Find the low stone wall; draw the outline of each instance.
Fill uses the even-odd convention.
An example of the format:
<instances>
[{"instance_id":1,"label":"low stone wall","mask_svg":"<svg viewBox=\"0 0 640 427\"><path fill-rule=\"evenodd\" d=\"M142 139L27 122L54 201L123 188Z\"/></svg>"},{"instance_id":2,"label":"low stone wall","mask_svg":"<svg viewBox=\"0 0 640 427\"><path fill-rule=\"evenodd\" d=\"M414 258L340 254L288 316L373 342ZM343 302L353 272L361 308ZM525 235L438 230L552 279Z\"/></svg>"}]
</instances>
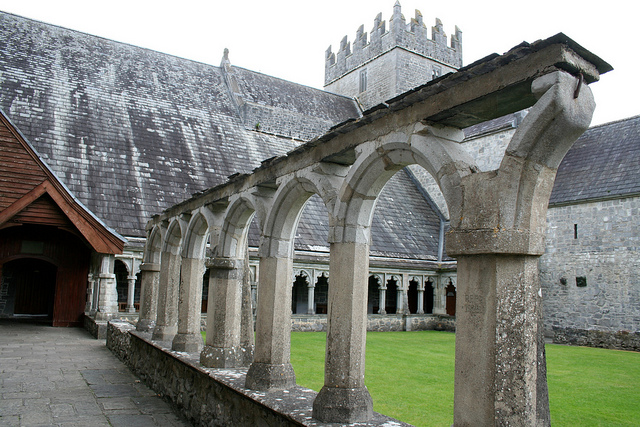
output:
<instances>
[{"instance_id":1,"label":"low stone wall","mask_svg":"<svg viewBox=\"0 0 640 427\"><path fill-rule=\"evenodd\" d=\"M640 332L619 331L613 332L594 330L587 330L571 328L565 328L553 327L553 342L559 344L564 344L602 348L635 351L640 351Z\"/></svg>"},{"instance_id":2,"label":"low stone wall","mask_svg":"<svg viewBox=\"0 0 640 427\"><path fill-rule=\"evenodd\" d=\"M312 419L312 405L317 393L311 390L297 386L290 389L265 393L252 391L244 388L246 369L222 369L202 368L199 363L199 355L170 351L168 342L155 342L150 340L151 334L136 332L132 325L122 322L110 322L107 337L107 347L130 367L133 372L151 388L174 406L193 424L205 426L256 426L260 427L299 426L317 427L324 424ZM391 426L398 427L410 425L376 413L370 423L358 423L358 426Z\"/></svg>"},{"instance_id":3,"label":"low stone wall","mask_svg":"<svg viewBox=\"0 0 640 427\"><path fill-rule=\"evenodd\" d=\"M444 315L431 314L391 315L368 314L367 323L367 331L379 331L383 332L394 331L444 330L449 331L455 331L455 317ZM292 331L299 332L322 332L326 331L327 315L292 315Z\"/></svg>"},{"instance_id":4,"label":"low stone wall","mask_svg":"<svg viewBox=\"0 0 640 427\"><path fill-rule=\"evenodd\" d=\"M83 320L83 325L84 329L88 331L94 338L99 339L106 339L107 331L107 321L97 321L93 318L85 314Z\"/></svg>"}]
</instances>

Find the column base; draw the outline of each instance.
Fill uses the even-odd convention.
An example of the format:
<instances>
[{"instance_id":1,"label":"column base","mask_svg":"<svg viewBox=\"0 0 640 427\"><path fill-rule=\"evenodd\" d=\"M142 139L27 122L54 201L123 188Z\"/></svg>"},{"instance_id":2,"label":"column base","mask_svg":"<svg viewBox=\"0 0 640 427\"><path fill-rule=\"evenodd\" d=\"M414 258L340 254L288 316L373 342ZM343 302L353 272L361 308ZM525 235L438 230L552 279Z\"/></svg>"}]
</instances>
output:
<instances>
[{"instance_id":1,"label":"column base","mask_svg":"<svg viewBox=\"0 0 640 427\"><path fill-rule=\"evenodd\" d=\"M172 344L172 350L176 351L192 353L197 353L201 351L204 345L202 335L199 333L177 333L173 339Z\"/></svg>"},{"instance_id":2,"label":"column base","mask_svg":"<svg viewBox=\"0 0 640 427\"><path fill-rule=\"evenodd\" d=\"M373 417L373 404L372 399L366 387L349 389L334 387L327 387L325 384L318 394L313 404L313 418L323 422L338 423L348 423L365 422L369 420Z\"/></svg>"},{"instance_id":3,"label":"column base","mask_svg":"<svg viewBox=\"0 0 640 427\"><path fill-rule=\"evenodd\" d=\"M265 391L287 389L296 385L295 374L291 363L281 364L270 364L255 362L251 364L246 376L245 387L252 390Z\"/></svg>"},{"instance_id":4,"label":"column base","mask_svg":"<svg viewBox=\"0 0 640 427\"><path fill-rule=\"evenodd\" d=\"M115 313L113 312L106 312L96 311L95 314L95 320L100 321L108 321L115 317Z\"/></svg>"},{"instance_id":5,"label":"column base","mask_svg":"<svg viewBox=\"0 0 640 427\"><path fill-rule=\"evenodd\" d=\"M247 345L242 345L242 366L247 367L251 366L254 360L254 352L255 346L252 344L245 344Z\"/></svg>"},{"instance_id":6,"label":"column base","mask_svg":"<svg viewBox=\"0 0 640 427\"><path fill-rule=\"evenodd\" d=\"M177 326L170 326L156 325L153 332L152 340L157 341L172 341L177 331Z\"/></svg>"},{"instance_id":7,"label":"column base","mask_svg":"<svg viewBox=\"0 0 640 427\"><path fill-rule=\"evenodd\" d=\"M153 331L155 327L155 322L154 320L146 319L141 319L137 322L136 329L137 331L142 332L153 332Z\"/></svg>"},{"instance_id":8,"label":"column base","mask_svg":"<svg viewBox=\"0 0 640 427\"><path fill-rule=\"evenodd\" d=\"M233 368L242 366L243 356L243 352L241 347L219 348L205 345L200 355L200 363L206 367L215 368Z\"/></svg>"}]
</instances>

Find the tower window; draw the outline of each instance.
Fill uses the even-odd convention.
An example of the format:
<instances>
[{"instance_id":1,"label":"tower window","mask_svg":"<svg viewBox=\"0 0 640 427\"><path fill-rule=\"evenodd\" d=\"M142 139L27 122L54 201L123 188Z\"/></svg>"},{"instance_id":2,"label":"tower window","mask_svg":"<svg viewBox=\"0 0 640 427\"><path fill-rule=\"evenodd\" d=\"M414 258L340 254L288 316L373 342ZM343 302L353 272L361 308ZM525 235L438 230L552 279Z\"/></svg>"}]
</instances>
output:
<instances>
[{"instance_id":1,"label":"tower window","mask_svg":"<svg viewBox=\"0 0 640 427\"><path fill-rule=\"evenodd\" d=\"M441 68L439 67L434 66L432 69L432 74L431 79L433 80L441 76L442 72Z\"/></svg>"},{"instance_id":2,"label":"tower window","mask_svg":"<svg viewBox=\"0 0 640 427\"><path fill-rule=\"evenodd\" d=\"M360 71L359 91L361 93L367 90L367 70L365 69Z\"/></svg>"}]
</instances>

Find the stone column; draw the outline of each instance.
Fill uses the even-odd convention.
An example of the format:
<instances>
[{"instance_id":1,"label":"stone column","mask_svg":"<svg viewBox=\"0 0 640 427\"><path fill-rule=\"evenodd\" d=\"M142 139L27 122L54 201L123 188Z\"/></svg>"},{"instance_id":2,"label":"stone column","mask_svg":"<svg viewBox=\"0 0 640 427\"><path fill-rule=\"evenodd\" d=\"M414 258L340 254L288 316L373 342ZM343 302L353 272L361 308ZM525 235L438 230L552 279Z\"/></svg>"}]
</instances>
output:
<instances>
[{"instance_id":1,"label":"stone column","mask_svg":"<svg viewBox=\"0 0 640 427\"><path fill-rule=\"evenodd\" d=\"M135 286L136 276L132 275L131 275L127 277L128 284L127 303L127 311L130 313L135 313L134 299L135 297Z\"/></svg>"},{"instance_id":2,"label":"stone column","mask_svg":"<svg viewBox=\"0 0 640 427\"><path fill-rule=\"evenodd\" d=\"M424 296L425 290L424 286L424 282L423 280L421 285L419 284L417 288L417 314L424 314Z\"/></svg>"},{"instance_id":3,"label":"stone column","mask_svg":"<svg viewBox=\"0 0 640 427\"><path fill-rule=\"evenodd\" d=\"M160 270L160 264L148 263L143 263L140 268L141 280L141 296L139 318L136 329L142 332L150 332L154 329L156 320L157 312L158 293Z\"/></svg>"},{"instance_id":4,"label":"stone column","mask_svg":"<svg viewBox=\"0 0 640 427\"><path fill-rule=\"evenodd\" d=\"M205 367L226 368L241 366L243 361L241 345L241 331L242 279L244 275L244 260L223 257L210 259L210 273L206 337L206 343L200 355L200 361Z\"/></svg>"},{"instance_id":5,"label":"stone column","mask_svg":"<svg viewBox=\"0 0 640 427\"><path fill-rule=\"evenodd\" d=\"M364 383L366 330L367 322L367 301L362 296L367 294L369 245L365 243L331 243L330 260L330 275L328 319L324 385L318 394L313 404L313 417L323 422L332 422L349 423L369 420L373 414L371 397Z\"/></svg>"},{"instance_id":6,"label":"stone column","mask_svg":"<svg viewBox=\"0 0 640 427\"><path fill-rule=\"evenodd\" d=\"M85 307L85 312L92 316L95 312L94 305L95 280L93 274L89 273L87 278L88 282L87 293L87 297Z\"/></svg>"},{"instance_id":7,"label":"stone column","mask_svg":"<svg viewBox=\"0 0 640 427\"><path fill-rule=\"evenodd\" d=\"M459 183L460 206L456 206L447 240L447 253L457 258L456 354L454 405L454 425L459 426L492 426L496 425L545 426L550 425L544 346L541 316L541 289L538 274L538 257L544 253L544 238L547 208L557 168L572 143L588 128L595 105L589 88L578 79L564 72L557 71L535 79L531 90L539 100L531 109L512 138L497 171L471 173L461 177Z\"/></svg>"},{"instance_id":8,"label":"stone column","mask_svg":"<svg viewBox=\"0 0 640 427\"><path fill-rule=\"evenodd\" d=\"M446 296L444 280L441 276L437 276L433 282L434 290L434 301L433 314L446 314Z\"/></svg>"},{"instance_id":9,"label":"stone column","mask_svg":"<svg viewBox=\"0 0 640 427\"><path fill-rule=\"evenodd\" d=\"M156 325L152 337L153 340L164 341L172 341L177 331L177 316L181 260L180 256L164 250L161 254L161 265L159 277L159 282Z\"/></svg>"},{"instance_id":10,"label":"stone column","mask_svg":"<svg viewBox=\"0 0 640 427\"><path fill-rule=\"evenodd\" d=\"M403 314L404 312L404 303L405 289L403 288L404 284L402 281L399 283L397 283L396 294L397 292L396 303L396 314Z\"/></svg>"},{"instance_id":11,"label":"stone column","mask_svg":"<svg viewBox=\"0 0 640 427\"><path fill-rule=\"evenodd\" d=\"M379 288L379 310L378 314L382 314L382 315L386 314L386 288L385 286L381 284Z\"/></svg>"},{"instance_id":12,"label":"stone column","mask_svg":"<svg viewBox=\"0 0 640 427\"><path fill-rule=\"evenodd\" d=\"M312 315L316 314L315 313L315 283L313 283L308 285L308 307L307 314Z\"/></svg>"},{"instance_id":13,"label":"stone column","mask_svg":"<svg viewBox=\"0 0 640 427\"><path fill-rule=\"evenodd\" d=\"M108 320L115 316L118 312L118 308L116 282L116 277L114 273L114 255L103 255L102 257L100 273L98 277L99 294L98 295L98 309L96 315L96 320Z\"/></svg>"},{"instance_id":14,"label":"stone column","mask_svg":"<svg viewBox=\"0 0 640 427\"><path fill-rule=\"evenodd\" d=\"M204 260L200 258L194 258L182 257L181 270L178 305L178 322L177 333L173 339L172 344L172 350L184 352L201 352L203 345L203 339L200 331L201 315L202 293L202 285L204 270Z\"/></svg>"},{"instance_id":15,"label":"stone column","mask_svg":"<svg viewBox=\"0 0 640 427\"><path fill-rule=\"evenodd\" d=\"M255 358L247 374L246 381L246 388L265 391L276 389L286 389L295 385L295 376L293 368L290 363L291 307L292 292L291 275L293 264L290 257L277 257L263 256L260 260L260 282L258 288L258 301L256 325L256 337Z\"/></svg>"},{"instance_id":16,"label":"stone column","mask_svg":"<svg viewBox=\"0 0 640 427\"><path fill-rule=\"evenodd\" d=\"M250 366L254 360L255 344L254 321L253 308L252 287L254 284L251 279L252 275L250 270L248 253L247 251L244 264L244 274L242 279L241 324L241 338L240 342L242 353L242 359L241 366L246 367Z\"/></svg>"}]
</instances>

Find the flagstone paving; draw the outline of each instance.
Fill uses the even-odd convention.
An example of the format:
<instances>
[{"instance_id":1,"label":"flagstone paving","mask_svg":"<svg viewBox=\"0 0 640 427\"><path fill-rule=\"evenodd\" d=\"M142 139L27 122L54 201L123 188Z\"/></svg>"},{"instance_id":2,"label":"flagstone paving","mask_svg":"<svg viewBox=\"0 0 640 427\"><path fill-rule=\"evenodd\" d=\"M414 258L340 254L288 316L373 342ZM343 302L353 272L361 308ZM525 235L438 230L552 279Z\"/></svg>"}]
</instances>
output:
<instances>
[{"instance_id":1,"label":"flagstone paving","mask_svg":"<svg viewBox=\"0 0 640 427\"><path fill-rule=\"evenodd\" d=\"M96 340L83 329L75 328L59 328L0 320L0 426L114 426L118 427L175 426L191 425L174 412L170 406L140 381L107 349L103 340Z\"/></svg>"}]
</instances>

